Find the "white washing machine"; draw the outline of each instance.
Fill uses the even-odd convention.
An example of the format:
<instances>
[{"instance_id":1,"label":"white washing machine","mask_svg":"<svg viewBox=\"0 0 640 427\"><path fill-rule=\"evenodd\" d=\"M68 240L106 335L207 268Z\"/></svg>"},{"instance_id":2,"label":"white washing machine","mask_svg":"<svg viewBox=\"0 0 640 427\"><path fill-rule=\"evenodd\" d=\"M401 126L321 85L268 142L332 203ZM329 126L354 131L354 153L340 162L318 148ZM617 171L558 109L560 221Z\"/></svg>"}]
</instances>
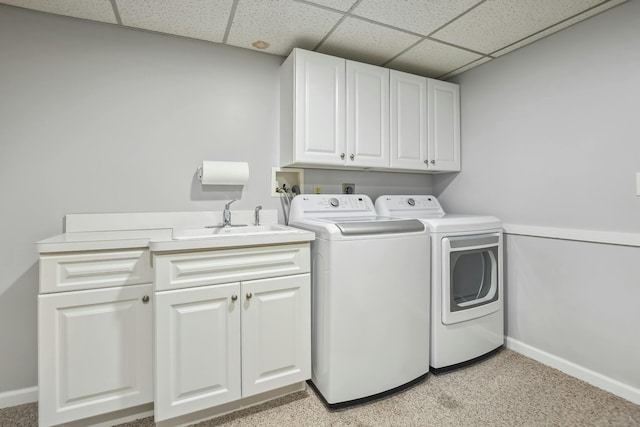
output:
<instances>
[{"instance_id":1,"label":"white washing machine","mask_svg":"<svg viewBox=\"0 0 640 427\"><path fill-rule=\"evenodd\" d=\"M376 201L376 209L379 215L421 219L429 228L431 243L431 343L430 364L434 371L456 367L462 364L469 363L501 347L504 343L503 242L502 222L493 216L462 215L446 214L435 197L427 195L389 195L379 197Z\"/></svg>"},{"instance_id":2,"label":"white washing machine","mask_svg":"<svg viewBox=\"0 0 640 427\"><path fill-rule=\"evenodd\" d=\"M372 200L366 195L299 195L292 200L289 225L316 232L316 239L311 242L312 260L312 382L330 407L346 406L388 393L421 380L429 372L429 342L420 338L429 334L430 289L424 279L430 275L429 263L423 261L430 256L429 234L425 225L420 220L403 218L395 219L378 217Z\"/></svg>"}]
</instances>

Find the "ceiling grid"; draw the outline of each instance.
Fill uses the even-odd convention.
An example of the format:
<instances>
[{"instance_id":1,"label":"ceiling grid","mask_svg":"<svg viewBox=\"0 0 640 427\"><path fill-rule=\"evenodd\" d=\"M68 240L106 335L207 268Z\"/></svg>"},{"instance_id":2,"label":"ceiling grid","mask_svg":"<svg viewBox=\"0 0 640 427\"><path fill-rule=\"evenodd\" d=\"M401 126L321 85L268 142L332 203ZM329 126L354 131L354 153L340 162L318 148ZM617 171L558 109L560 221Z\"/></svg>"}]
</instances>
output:
<instances>
[{"instance_id":1,"label":"ceiling grid","mask_svg":"<svg viewBox=\"0 0 640 427\"><path fill-rule=\"evenodd\" d=\"M0 0L2 4L131 28L215 42L285 56L295 47L302 48L430 77L447 79L598 14L628 0L540 0L532 1L510 0L404 0L400 1L376 0L55 0Z\"/></svg>"}]
</instances>

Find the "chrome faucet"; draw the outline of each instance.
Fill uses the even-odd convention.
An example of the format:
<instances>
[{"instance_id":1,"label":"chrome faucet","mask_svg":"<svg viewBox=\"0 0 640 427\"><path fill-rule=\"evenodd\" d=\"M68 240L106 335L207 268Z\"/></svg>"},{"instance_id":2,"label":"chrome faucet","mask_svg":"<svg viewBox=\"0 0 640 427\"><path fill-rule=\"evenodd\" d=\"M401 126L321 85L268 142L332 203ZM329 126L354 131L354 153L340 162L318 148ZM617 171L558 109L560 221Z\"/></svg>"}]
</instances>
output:
<instances>
[{"instance_id":1,"label":"chrome faucet","mask_svg":"<svg viewBox=\"0 0 640 427\"><path fill-rule=\"evenodd\" d=\"M254 224L255 226L259 226L260 224L260 211L262 208L261 204L260 206L259 204L255 209L255 219Z\"/></svg>"},{"instance_id":2,"label":"chrome faucet","mask_svg":"<svg viewBox=\"0 0 640 427\"><path fill-rule=\"evenodd\" d=\"M223 222L222 227L231 226L231 216L230 205L237 200L235 199L225 204L225 207L223 213Z\"/></svg>"}]
</instances>

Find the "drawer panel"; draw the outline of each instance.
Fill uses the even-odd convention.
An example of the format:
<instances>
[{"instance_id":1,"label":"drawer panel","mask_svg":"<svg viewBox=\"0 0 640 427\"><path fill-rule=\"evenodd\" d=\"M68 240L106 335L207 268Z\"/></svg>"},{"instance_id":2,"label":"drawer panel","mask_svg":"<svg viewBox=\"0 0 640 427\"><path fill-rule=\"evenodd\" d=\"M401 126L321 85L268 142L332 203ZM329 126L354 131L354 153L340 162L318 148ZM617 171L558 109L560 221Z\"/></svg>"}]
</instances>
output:
<instances>
[{"instance_id":1,"label":"drawer panel","mask_svg":"<svg viewBox=\"0 0 640 427\"><path fill-rule=\"evenodd\" d=\"M258 247L172 254L164 254L154 255L156 291L226 283L253 279L274 277L305 273L310 272L310 252L308 243Z\"/></svg>"},{"instance_id":2,"label":"drawer panel","mask_svg":"<svg viewBox=\"0 0 640 427\"><path fill-rule=\"evenodd\" d=\"M151 283L153 279L153 273L149 251L145 249L138 250L114 251L40 256L40 293L48 293L87 289L92 289L135 284Z\"/></svg>"}]
</instances>

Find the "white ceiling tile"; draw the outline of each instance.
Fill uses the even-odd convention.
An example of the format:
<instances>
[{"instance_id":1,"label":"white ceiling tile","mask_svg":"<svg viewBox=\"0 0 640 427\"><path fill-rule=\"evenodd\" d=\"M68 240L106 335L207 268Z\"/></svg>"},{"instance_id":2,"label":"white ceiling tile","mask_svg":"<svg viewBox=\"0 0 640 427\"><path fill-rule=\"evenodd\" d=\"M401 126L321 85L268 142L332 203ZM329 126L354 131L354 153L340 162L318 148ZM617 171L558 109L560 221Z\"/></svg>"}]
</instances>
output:
<instances>
[{"instance_id":1,"label":"white ceiling tile","mask_svg":"<svg viewBox=\"0 0 640 427\"><path fill-rule=\"evenodd\" d=\"M216 42L222 42L234 0L214 0L210 1L192 0L116 0L118 8L123 25L171 34Z\"/></svg>"},{"instance_id":2,"label":"white ceiling tile","mask_svg":"<svg viewBox=\"0 0 640 427\"><path fill-rule=\"evenodd\" d=\"M355 4L357 0L310 0L309 3L313 3L321 5L346 12Z\"/></svg>"},{"instance_id":3,"label":"white ceiling tile","mask_svg":"<svg viewBox=\"0 0 640 427\"><path fill-rule=\"evenodd\" d=\"M598 14L627 1L628 0L612 0L610 1L563 22L516 43L494 53L491 55L498 57L545 37Z\"/></svg>"},{"instance_id":4,"label":"white ceiling tile","mask_svg":"<svg viewBox=\"0 0 640 427\"><path fill-rule=\"evenodd\" d=\"M296 47L312 50L335 25L343 15L329 10L289 0L270 0L266 1L244 0L239 0L234 17L232 27L228 37L227 43L239 47L253 49L252 43L261 40L269 43L270 47L261 51L280 55L287 55Z\"/></svg>"},{"instance_id":5,"label":"white ceiling tile","mask_svg":"<svg viewBox=\"0 0 640 427\"><path fill-rule=\"evenodd\" d=\"M48 0L2 0L1 3L50 13L97 21L112 23L117 22L110 0L58 0L54 1Z\"/></svg>"},{"instance_id":6,"label":"white ceiling tile","mask_svg":"<svg viewBox=\"0 0 640 427\"><path fill-rule=\"evenodd\" d=\"M481 0L459 0L455 1L445 0L408 0L400 1L378 0L364 0L354 9L353 14L417 33L426 36L459 15L477 4Z\"/></svg>"},{"instance_id":7,"label":"white ceiling tile","mask_svg":"<svg viewBox=\"0 0 640 427\"><path fill-rule=\"evenodd\" d=\"M455 70L445 75L440 76L439 79L447 80L457 75L476 67L492 60L494 58L488 57L482 57L482 58Z\"/></svg>"},{"instance_id":8,"label":"white ceiling tile","mask_svg":"<svg viewBox=\"0 0 640 427\"><path fill-rule=\"evenodd\" d=\"M287 56L295 46L313 50L317 45L320 52L433 77L451 77L490 60L479 54L500 56L629 0L399 0L395 1L383 0L0 0L0 4L4 4L56 14L117 24L112 2L116 4L122 23L128 26L233 45L254 50L252 43L261 39L271 45L264 52ZM236 7L227 40L223 39L235 3ZM424 40L420 34L430 36Z\"/></svg>"},{"instance_id":9,"label":"white ceiling tile","mask_svg":"<svg viewBox=\"0 0 640 427\"><path fill-rule=\"evenodd\" d=\"M410 49L387 64L389 68L429 77L438 77L457 69L483 57L480 55L441 43L426 39Z\"/></svg>"},{"instance_id":10,"label":"white ceiling tile","mask_svg":"<svg viewBox=\"0 0 640 427\"><path fill-rule=\"evenodd\" d=\"M602 2L602 0L573 0L569 1L547 0L526 1L504 0L488 0L476 8L432 35L431 37L487 54L501 49L517 40L520 40L562 20L568 18Z\"/></svg>"},{"instance_id":11,"label":"white ceiling tile","mask_svg":"<svg viewBox=\"0 0 640 427\"><path fill-rule=\"evenodd\" d=\"M363 62L380 65L420 40L420 37L348 16L317 50L324 53Z\"/></svg>"}]
</instances>

